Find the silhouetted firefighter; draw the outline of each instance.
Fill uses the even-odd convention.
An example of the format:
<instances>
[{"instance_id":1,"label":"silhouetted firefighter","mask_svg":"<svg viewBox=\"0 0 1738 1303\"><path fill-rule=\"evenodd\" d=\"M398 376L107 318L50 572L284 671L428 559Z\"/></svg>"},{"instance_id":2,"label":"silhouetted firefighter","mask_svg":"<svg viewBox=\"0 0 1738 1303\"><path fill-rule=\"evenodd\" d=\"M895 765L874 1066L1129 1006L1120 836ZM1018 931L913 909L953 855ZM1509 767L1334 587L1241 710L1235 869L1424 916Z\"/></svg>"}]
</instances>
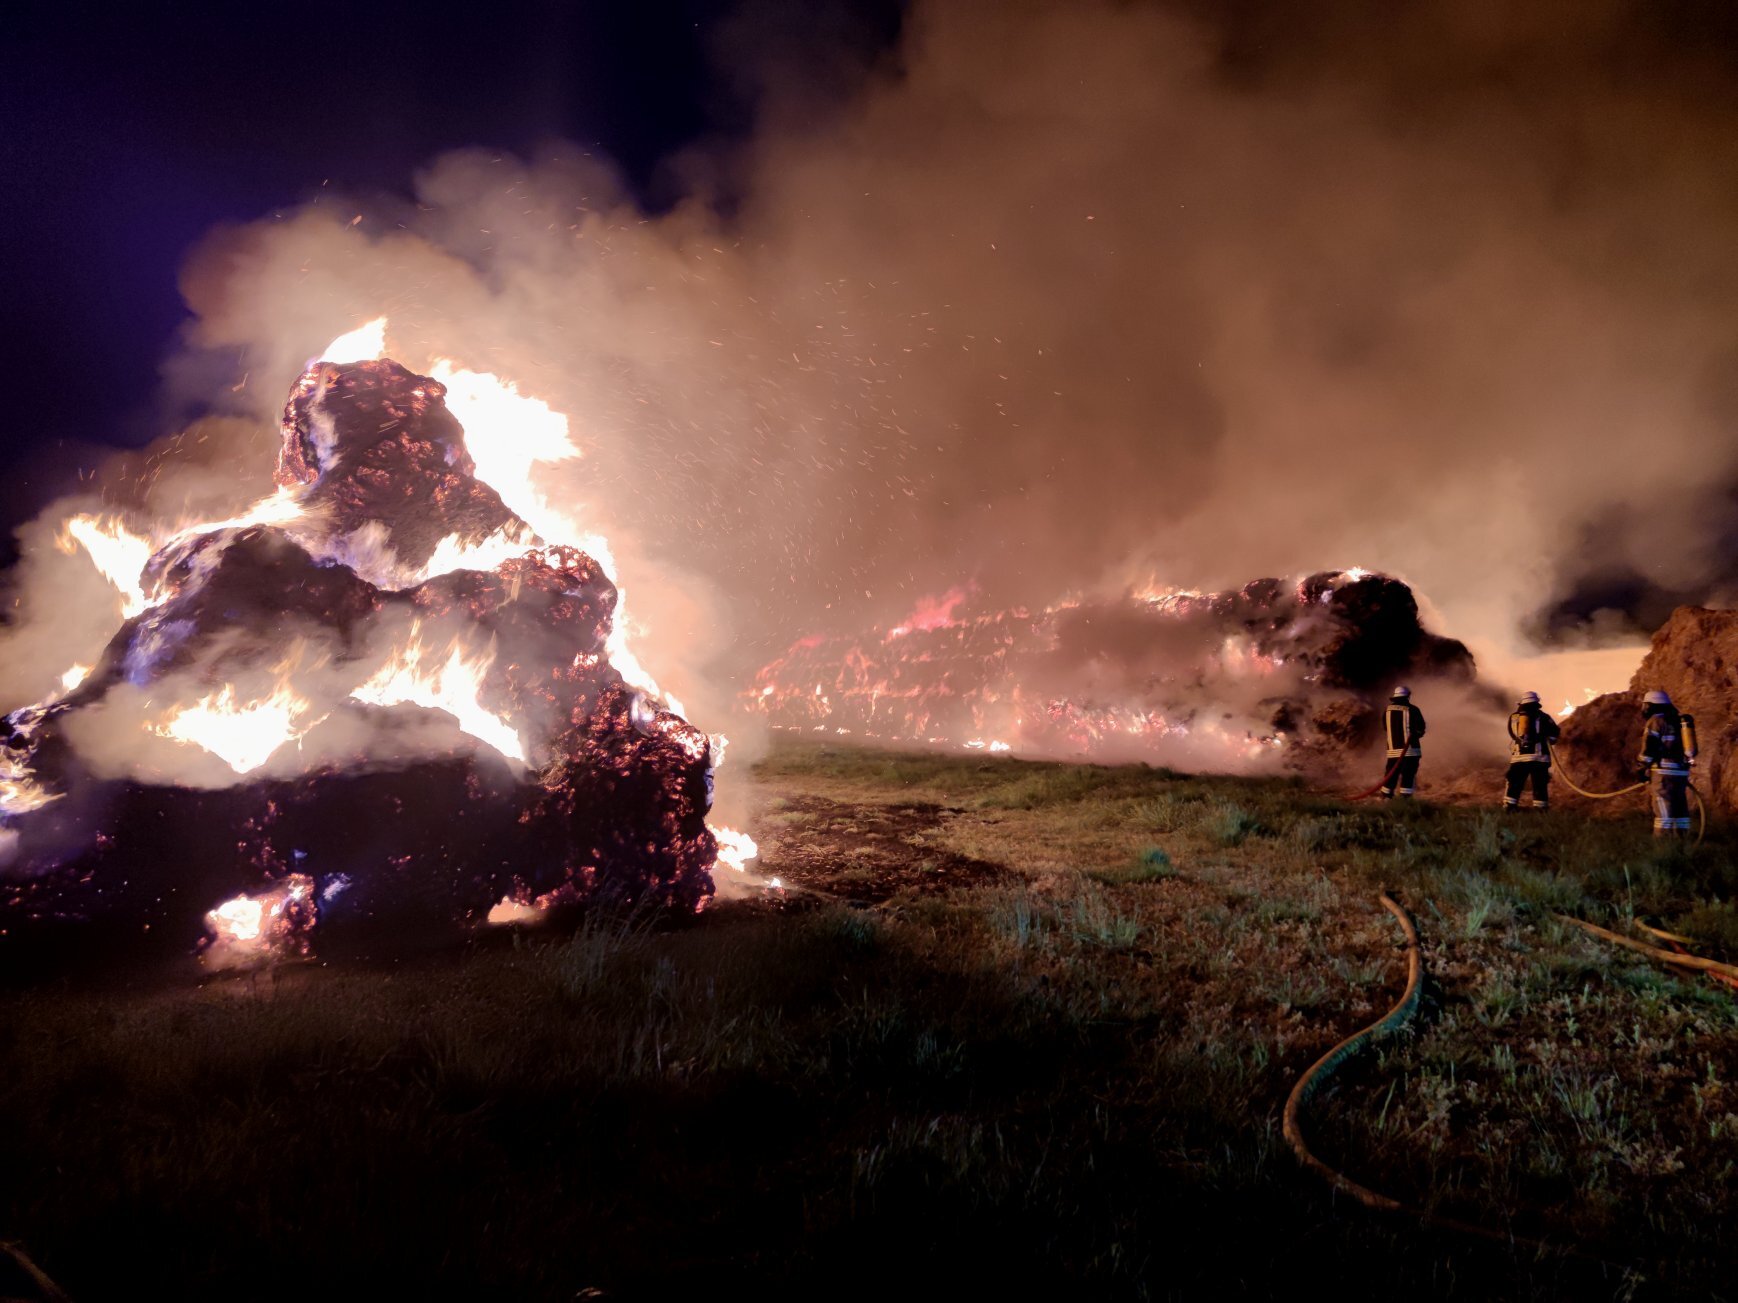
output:
<instances>
[{"instance_id":1,"label":"silhouetted firefighter","mask_svg":"<svg viewBox=\"0 0 1738 1303\"><path fill-rule=\"evenodd\" d=\"M1425 718L1418 707L1412 703L1410 689L1404 685L1395 688L1384 714L1384 729L1387 746L1386 759L1386 777L1379 793L1386 800L1397 795L1406 799L1414 796L1421 757L1420 741L1426 730Z\"/></svg>"},{"instance_id":2,"label":"silhouetted firefighter","mask_svg":"<svg viewBox=\"0 0 1738 1303\"><path fill-rule=\"evenodd\" d=\"M1550 748L1558 740L1560 729L1555 720L1543 710L1537 693L1529 691L1520 698L1508 721L1510 756L1504 805L1505 811L1518 809L1524 788L1531 783L1533 807L1541 811L1548 810L1551 756Z\"/></svg>"},{"instance_id":3,"label":"silhouetted firefighter","mask_svg":"<svg viewBox=\"0 0 1738 1303\"><path fill-rule=\"evenodd\" d=\"M1637 759L1637 777L1651 783L1651 796L1655 807L1654 836L1676 836L1687 832L1690 825L1688 798L1689 781L1697 750L1693 718L1676 710L1667 692L1655 690L1647 693L1644 700L1642 749Z\"/></svg>"}]
</instances>

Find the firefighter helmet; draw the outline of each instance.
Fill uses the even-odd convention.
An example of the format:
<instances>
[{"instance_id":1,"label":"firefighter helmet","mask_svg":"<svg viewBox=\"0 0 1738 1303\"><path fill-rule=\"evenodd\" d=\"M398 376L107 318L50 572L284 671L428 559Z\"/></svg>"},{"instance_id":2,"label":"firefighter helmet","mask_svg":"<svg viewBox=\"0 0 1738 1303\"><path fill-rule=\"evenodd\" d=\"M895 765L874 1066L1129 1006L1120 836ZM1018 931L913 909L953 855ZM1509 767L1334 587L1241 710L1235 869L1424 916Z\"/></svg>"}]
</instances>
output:
<instances>
[{"instance_id":1,"label":"firefighter helmet","mask_svg":"<svg viewBox=\"0 0 1738 1303\"><path fill-rule=\"evenodd\" d=\"M1404 685L1401 685L1394 688L1391 696L1395 699L1406 699L1410 697L1411 693L1410 688Z\"/></svg>"},{"instance_id":2,"label":"firefighter helmet","mask_svg":"<svg viewBox=\"0 0 1738 1303\"><path fill-rule=\"evenodd\" d=\"M1653 690L1646 693L1643 703L1650 705L1670 706L1672 702L1668 694L1662 690Z\"/></svg>"},{"instance_id":3,"label":"firefighter helmet","mask_svg":"<svg viewBox=\"0 0 1738 1303\"><path fill-rule=\"evenodd\" d=\"M1534 691L1528 691L1521 695L1518 700L1518 705L1524 706L1529 704L1534 705L1540 704L1540 698L1538 693Z\"/></svg>"}]
</instances>

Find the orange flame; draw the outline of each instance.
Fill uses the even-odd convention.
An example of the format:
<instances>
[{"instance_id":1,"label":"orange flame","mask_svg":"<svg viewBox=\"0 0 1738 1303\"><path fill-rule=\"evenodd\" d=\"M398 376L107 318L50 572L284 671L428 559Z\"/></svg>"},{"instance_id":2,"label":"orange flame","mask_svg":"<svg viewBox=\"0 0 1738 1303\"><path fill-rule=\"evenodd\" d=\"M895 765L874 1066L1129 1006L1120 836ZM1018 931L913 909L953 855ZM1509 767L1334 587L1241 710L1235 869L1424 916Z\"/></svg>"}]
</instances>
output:
<instances>
[{"instance_id":1,"label":"orange flame","mask_svg":"<svg viewBox=\"0 0 1738 1303\"><path fill-rule=\"evenodd\" d=\"M357 701L382 706L409 704L444 711L454 717L462 731L511 759L526 764L527 756L517 731L509 722L485 709L478 700L482 683L496 656L492 647L478 653L469 652L456 637L443 652L432 652L421 640L421 623L414 623L405 643L395 648L384 666L350 695Z\"/></svg>"},{"instance_id":2,"label":"orange flame","mask_svg":"<svg viewBox=\"0 0 1738 1303\"><path fill-rule=\"evenodd\" d=\"M497 570L504 562L524 555L533 542L520 531L512 528L505 528L471 545L467 545L453 535L445 536L439 541L433 554L416 578L417 584L459 570Z\"/></svg>"},{"instance_id":3,"label":"orange flame","mask_svg":"<svg viewBox=\"0 0 1738 1303\"><path fill-rule=\"evenodd\" d=\"M239 515L228 519L184 524L144 536L133 533L119 518L80 514L66 520L56 541L62 551L71 554L81 546L99 571L115 587L121 598L121 617L126 620L143 613L162 599L144 591L142 575L152 556L166 546L191 537L227 528L288 523L304 514L297 491L282 488Z\"/></svg>"},{"instance_id":4,"label":"orange flame","mask_svg":"<svg viewBox=\"0 0 1738 1303\"><path fill-rule=\"evenodd\" d=\"M544 916L544 909L534 903L517 899L511 896L504 896L502 900L490 908L486 916L486 923L496 926L519 923L533 923L541 920Z\"/></svg>"},{"instance_id":5,"label":"orange flame","mask_svg":"<svg viewBox=\"0 0 1738 1303\"><path fill-rule=\"evenodd\" d=\"M480 479L494 489L508 507L528 523L545 542L577 547L592 557L617 589L617 604L605 653L627 684L665 702L676 713L685 714L681 703L664 692L628 644L637 627L627 614L626 596L610 546L602 536L585 530L577 519L553 503L538 489L531 474L534 466L577 458L583 454L571 437L568 417L492 373L471 371L447 359L436 359L429 373L447 387L446 405L465 429L465 442Z\"/></svg>"},{"instance_id":6,"label":"orange flame","mask_svg":"<svg viewBox=\"0 0 1738 1303\"><path fill-rule=\"evenodd\" d=\"M716 864L739 872L744 872L748 861L758 858L758 845L747 833L723 826L711 826L718 845Z\"/></svg>"},{"instance_id":7,"label":"orange flame","mask_svg":"<svg viewBox=\"0 0 1738 1303\"><path fill-rule=\"evenodd\" d=\"M164 722L150 726L157 734L199 747L220 758L240 775L262 767L279 747L304 735L318 720L307 719L313 703L295 691L288 680L289 666L280 669L280 680L269 695L261 699L242 701L234 684L228 684L198 702L175 712Z\"/></svg>"},{"instance_id":8,"label":"orange flame","mask_svg":"<svg viewBox=\"0 0 1738 1303\"><path fill-rule=\"evenodd\" d=\"M149 605L142 587L141 576L154 551L150 540L132 533L116 518L81 514L70 518L63 526L56 542L62 551L71 554L76 546L82 546L94 565L121 596L121 617L129 619L142 613Z\"/></svg>"},{"instance_id":9,"label":"orange flame","mask_svg":"<svg viewBox=\"0 0 1738 1303\"><path fill-rule=\"evenodd\" d=\"M82 684L92 671L93 666L81 664L74 664L60 676L58 690L55 695L56 699L74 691Z\"/></svg>"},{"instance_id":10,"label":"orange flame","mask_svg":"<svg viewBox=\"0 0 1738 1303\"><path fill-rule=\"evenodd\" d=\"M48 792L41 788L27 771L4 756L0 756L0 814L19 815L42 807L59 798L61 794Z\"/></svg>"},{"instance_id":11,"label":"orange flame","mask_svg":"<svg viewBox=\"0 0 1738 1303\"><path fill-rule=\"evenodd\" d=\"M292 874L268 890L251 895L243 894L217 905L204 916L212 940L202 959L208 967L223 968L284 957L293 952L307 949L304 935L314 922L313 879L305 874Z\"/></svg>"},{"instance_id":12,"label":"orange flame","mask_svg":"<svg viewBox=\"0 0 1738 1303\"><path fill-rule=\"evenodd\" d=\"M340 364L374 360L384 356L387 318L382 315L334 339L315 360Z\"/></svg>"}]
</instances>

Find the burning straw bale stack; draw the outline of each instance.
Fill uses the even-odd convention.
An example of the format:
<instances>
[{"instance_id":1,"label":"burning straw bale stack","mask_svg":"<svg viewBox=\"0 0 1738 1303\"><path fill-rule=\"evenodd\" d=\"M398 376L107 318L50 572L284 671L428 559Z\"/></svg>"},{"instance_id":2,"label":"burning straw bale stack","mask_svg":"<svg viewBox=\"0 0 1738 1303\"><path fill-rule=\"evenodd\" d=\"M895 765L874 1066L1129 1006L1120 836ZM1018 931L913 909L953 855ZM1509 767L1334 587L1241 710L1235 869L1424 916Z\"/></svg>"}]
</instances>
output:
<instances>
[{"instance_id":1,"label":"burning straw bale stack","mask_svg":"<svg viewBox=\"0 0 1738 1303\"><path fill-rule=\"evenodd\" d=\"M296 873L311 878L322 930L349 921L419 918L447 924L480 917L504 897L552 902L610 897L693 911L709 897L716 844L705 823L711 783L708 736L626 684L607 655L617 591L592 556L572 547L547 545L479 479L439 382L385 360L309 367L286 405L278 477L295 507L281 523L225 526L185 535L153 557L142 578L150 608L124 623L90 676L70 696L11 716L0 923L13 933L36 922L105 920L122 931L149 929L190 945L207 911L235 893L266 892Z\"/></svg>"},{"instance_id":2,"label":"burning straw bale stack","mask_svg":"<svg viewBox=\"0 0 1738 1303\"><path fill-rule=\"evenodd\" d=\"M1276 755L1296 761L1343 754L1373 741L1377 707L1398 680L1409 678L1472 684L1476 670L1466 646L1423 629L1415 597L1405 584L1387 576L1353 571L1316 573L1296 583L1266 578L1226 592L1145 594L1061 604L1046 610L948 611L945 618L852 637L808 637L761 671L746 701L777 725L805 731L1017 749L1061 755L1142 756L1210 768L1237 768Z\"/></svg>"}]
</instances>

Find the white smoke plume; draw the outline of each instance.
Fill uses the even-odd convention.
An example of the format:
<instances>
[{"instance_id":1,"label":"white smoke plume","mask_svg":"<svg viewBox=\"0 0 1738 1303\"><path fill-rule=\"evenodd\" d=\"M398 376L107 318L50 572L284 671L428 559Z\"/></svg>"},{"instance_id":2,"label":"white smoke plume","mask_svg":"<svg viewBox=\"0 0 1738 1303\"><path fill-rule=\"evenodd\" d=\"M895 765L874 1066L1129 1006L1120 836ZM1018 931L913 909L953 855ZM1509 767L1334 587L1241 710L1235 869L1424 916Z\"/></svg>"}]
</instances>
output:
<instances>
[{"instance_id":1,"label":"white smoke plume","mask_svg":"<svg viewBox=\"0 0 1738 1303\"><path fill-rule=\"evenodd\" d=\"M705 728L723 728L744 673L801 632L891 623L921 594L971 582L988 602L1046 602L1068 591L1152 582L1208 588L1355 564L1404 576L1440 613L1436 626L1493 659L1525 653L1522 630L1562 576L1564 548L1610 503L1657 504L1633 539L1662 581L1706 577L1709 536L1686 504L1732 459L1716 449L1734 414L1731 302L1738 287L1738 135L1729 84L1680 44L1647 45L1644 6L1600 0L1557 18L1483 0L1408 6L1327 5L1265 43L1259 19L1192 16L1176 5L926 2L912 12L900 51L844 104L800 118L775 99L740 157L691 160L693 176L728 182L728 205L707 187L658 216L639 211L606 162L564 145L522 159L474 149L433 160L406 201L334 197L210 239L186 271L195 376L230 356L237 386L209 396L264 464L234 498L257 496L270 465L270 423L301 365L335 333L385 314L391 355L420 370L439 357L502 375L569 416L584 457L547 468L546 491L612 542L647 666ZM33 652L7 668L7 688L61 670ZM43 641L26 622L8 652Z\"/></svg>"}]
</instances>

